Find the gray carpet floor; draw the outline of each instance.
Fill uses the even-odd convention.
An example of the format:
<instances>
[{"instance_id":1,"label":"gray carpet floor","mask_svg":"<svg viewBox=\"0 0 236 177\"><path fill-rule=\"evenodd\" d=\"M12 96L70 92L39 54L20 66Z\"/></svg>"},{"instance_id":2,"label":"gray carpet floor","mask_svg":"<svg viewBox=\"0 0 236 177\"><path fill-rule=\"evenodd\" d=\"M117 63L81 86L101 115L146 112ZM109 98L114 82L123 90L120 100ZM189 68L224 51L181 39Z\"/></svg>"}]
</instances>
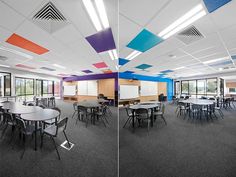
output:
<instances>
[{"instance_id":1,"label":"gray carpet floor","mask_svg":"<svg viewBox=\"0 0 236 177\"><path fill-rule=\"evenodd\" d=\"M179 117L177 118L174 113L176 106L167 104L165 115L167 125L159 118L147 134L147 127L145 124L141 127L136 128L134 134L131 127L122 128L127 118L126 114L124 109L120 108L119 115L120 126L119 131L119 144L120 150L119 155L120 173L120 177L236 177L236 110L224 110L224 118L207 122L206 120L198 121L192 121Z\"/></svg>"},{"instance_id":2,"label":"gray carpet floor","mask_svg":"<svg viewBox=\"0 0 236 177\"><path fill-rule=\"evenodd\" d=\"M34 141L30 136L26 140L26 145L27 147L23 159L20 161L20 156L22 152L22 147L17 139L10 145L8 144L11 131L10 127L4 137L0 141L0 177L27 177L31 176L38 177L113 177L117 176L117 121L117 108L111 107L113 114L109 119L110 125L105 128L102 122L96 122L96 125L89 124L86 129L84 122L78 121L77 125L75 124L76 120L71 118L73 111L72 104L57 100L57 105L62 111L62 117L69 117L68 127L66 132L70 141L76 145L69 151L66 150L60 147L60 144L65 141L63 134L55 139L61 156L61 160L58 160L56 152L52 142L49 138L45 137L43 149L38 148L38 151L34 151ZM40 139L38 137L38 144L40 143ZM14 143L14 149L11 148ZM0 135L2 131L0 128Z\"/></svg>"}]
</instances>

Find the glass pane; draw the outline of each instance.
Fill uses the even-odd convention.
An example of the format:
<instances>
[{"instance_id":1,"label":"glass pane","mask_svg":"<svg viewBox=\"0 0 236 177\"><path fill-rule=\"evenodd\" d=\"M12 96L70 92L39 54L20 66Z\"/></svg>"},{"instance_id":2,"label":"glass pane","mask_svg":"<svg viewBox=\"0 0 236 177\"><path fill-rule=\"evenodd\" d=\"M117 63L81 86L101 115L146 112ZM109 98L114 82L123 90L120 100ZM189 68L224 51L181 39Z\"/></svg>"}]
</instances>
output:
<instances>
[{"instance_id":1,"label":"glass pane","mask_svg":"<svg viewBox=\"0 0 236 177\"><path fill-rule=\"evenodd\" d=\"M60 82L55 81L54 84L54 96L58 96L57 97L60 95Z\"/></svg>"},{"instance_id":2,"label":"glass pane","mask_svg":"<svg viewBox=\"0 0 236 177\"><path fill-rule=\"evenodd\" d=\"M180 82L175 82L175 95L180 95Z\"/></svg>"},{"instance_id":3,"label":"glass pane","mask_svg":"<svg viewBox=\"0 0 236 177\"><path fill-rule=\"evenodd\" d=\"M5 89L5 96L10 96L11 94L11 76L10 75L6 75L5 77L4 75Z\"/></svg>"},{"instance_id":4,"label":"glass pane","mask_svg":"<svg viewBox=\"0 0 236 177\"><path fill-rule=\"evenodd\" d=\"M188 81L182 81L182 94L188 94Z\"/></svg>"},{"instance_id":5,"label":"glass pane","mask_svg":"<svg viewBox=\"0 0 236 177\"><path fill-rule=\"evenodd\" d=\"M25 80L21 78L16 78L15 81L15 92L17 96L24 95L25 91Z\"/></svg>"},{"instance_id":6,"label":"glass pane","mask_svg":"<svg viewBox=\"0 0 236 177\"><path fill-rule=\"evenodd\" d=\"M189 94L192 95L196 94L196 80L192 80L194 81L189 81Z\"/></svg>"},{"instance_id":7,"label":"glass pane","mask_svg":"<svg viewBox=\"0 0 236 177\"><path fill-rule=\"evenodd\" d=\"M47 94L48 92L48 81L43 81L43 94Z\"/></svg>"},{"instance_id":8,"label":"glass pane","mask_svg":"<svg viewBox=\"0 0 236 177\"><path fill-rule=\"evenodd\" d=\"M48 81L48 93L51 93L52 95L53 89L53 81Z\"/></svg>"},{"instance_id":9,"label":"glass pane","mask_svg":"<svg viewBox=\"0 0 236 177\"><path fill-rule=\"evenodd\" d=\"M26 79L26 94L29 95L29 94L33 95L34 93L34 83L33 79Z\"/></svg>"},{"instance_id":10,"label":"glass pane","mask_svg":"<svg viewBox=\"0 0 236 177\"><path fill-rule=\"evenodd\" d=\"M213 94L216 95L217 93L217 79L207 79L207 94L211 94L209 95Z\"/></svg>"},{"instance_id":11,"label":"glass pane","mask_svg":"<svg viewBox=\"0 0 236 177\"><path fill-rule=\"evenodd\" d=\"M200 95L205 95L206 93L206 80L197 80L197 93Z\"/></svg>"}]
</instances>

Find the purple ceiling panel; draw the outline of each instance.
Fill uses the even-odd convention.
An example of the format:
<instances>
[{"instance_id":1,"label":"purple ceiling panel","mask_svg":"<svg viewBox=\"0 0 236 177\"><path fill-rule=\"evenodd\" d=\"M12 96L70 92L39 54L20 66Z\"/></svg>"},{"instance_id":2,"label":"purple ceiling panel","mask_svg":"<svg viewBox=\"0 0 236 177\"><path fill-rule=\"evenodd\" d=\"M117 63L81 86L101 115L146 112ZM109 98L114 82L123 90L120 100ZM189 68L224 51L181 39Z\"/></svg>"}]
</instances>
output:
<instances>
[{"instance_id":1,"label":"purple ceiling panel","mask_svg":"<svg viewBox=\"0 0 236 177\"><path fill-rule=\"evenodd\" d=\"M116 49L115 43L112 32L111 28L108 28L90 36L86 37L86 39L90 44L96 51L98 53L114 49Z\"/></svg>"}]
</instances>

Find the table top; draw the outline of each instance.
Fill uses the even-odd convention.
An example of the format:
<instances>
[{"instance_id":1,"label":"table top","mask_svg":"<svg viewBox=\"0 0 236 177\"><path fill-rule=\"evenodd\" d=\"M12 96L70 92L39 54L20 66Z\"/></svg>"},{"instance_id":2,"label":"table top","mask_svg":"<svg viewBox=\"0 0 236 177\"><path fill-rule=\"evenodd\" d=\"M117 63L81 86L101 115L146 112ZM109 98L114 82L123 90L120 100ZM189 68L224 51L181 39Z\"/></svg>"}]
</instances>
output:
<instances>
[{"instance_id":1,"label":"table top","mask_svg":"<svg viewBox=\"0 0 236 177\"><path fill-rule=\"evenodd\" d=\"M147 101L138 103L140 105L145 105L156 104L160 104L160 102L158 101Z\"/></svg>"},{"instance_id":2,"label":"table top","mask_svg":"<svg viewBox=\"0 0 236 177\"><path fill-rule=\"evenodd\" d=\"M101 103L105 103L109 102L109 100L101 99L96 100Z\"/></svg>"},{"instance_id":3,"label":"table top","mask_svg":"<svg viewBox=\"0 0 236 177\"><path fill-rule=\"evenodd\" d=\"M52 119L58 117L60 113L58 111L51 109L42 109L43 110L36 112L27 114L23 114L22 113L21 118L28 121L43 121Z\"/></svg>"},{"instance_id":4,"label":"table top","mask_svg":"<svg viewBox=\"0 0 236 177\"><path fill-rule=\"evenodd\" d=\"M100 104L99 104L98 100L85 100L87 101L83 101L77 102L78 107L79 106L83 106L88 108L92 108L99 107L102 105Z\"/></svg>"},{"instance_id":5,"label":"table top","mask_svg":"<svg viewBox=\"0 0 236 177\"><path fill-rule=\"evenodd\" d=\"M20 103L10 102L6 102L8 103L0 103L0 107L1 105L2 109L7 110L9 110L7 111L13 114L26 114L40 111L41 109L42 111L42 108L37 106L27 106L23 105Z\"/></svg>"},{"instance_id":6,"label":"table top","mask_svg":"<svg viewBox=\"0 0 236 177\"><path fill-rule=\"evenodd\" d=\"M158 105L156 104L144 104L146 105L139 104L135 104L137 105L132 105L128 108L133 109L138 109L142 108L147 109L152 109L158 107Z\"/></svg>"},{"instance_id":7,"label":"table top","mask_svg":"<svg viewBox=\"0 0 236 177\"><path fill-rule=\"evenodd\" d=\"M211 100L201 99L194 98L190 98L185 100L181 100L178 102L187 103L201 105L210 105L215 103L215 100Z\"/></svg>"}]
</instances>

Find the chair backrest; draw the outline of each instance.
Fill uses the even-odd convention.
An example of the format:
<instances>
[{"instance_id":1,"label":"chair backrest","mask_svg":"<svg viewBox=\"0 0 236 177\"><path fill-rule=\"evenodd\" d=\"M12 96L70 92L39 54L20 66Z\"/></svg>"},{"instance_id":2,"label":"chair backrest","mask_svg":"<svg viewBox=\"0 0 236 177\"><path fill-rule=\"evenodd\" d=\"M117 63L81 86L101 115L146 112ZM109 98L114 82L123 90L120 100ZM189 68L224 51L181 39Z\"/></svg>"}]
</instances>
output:
<instances>
[{"instance_id":1,"label":"chair backrest","mask_svg":"<svg viewBox=\"0 0 236 177\"><path fill-rule=\"evenodd\" d=\"M210 98L208 99L210 100L214 100L216 99L212 97Z\"/></svg>"},{"instance_id":2,"label":"chair backrest","mask_svg":"<svg viewBox=\"0 0 236 177\"><path fill-rule=\"evenodd\" d=\"M139 114L139 117L146 118L148 118L149 117L148 112L148 110L144 108L140 108L135 111L138 116Z\"/></svg>"},{"instance_id":3,"label":"chair backrest","mask_svg":"<svg viewBox=\"0 0 236 177\"><path fill-rule=\"evenodd\" d=\"M34 106L34 104L32 103L28 103L27 106Z\"/></svg>"},{"instance_id":4,"label":"chair backrest","mask_svg":"<svg viewBox=\"0 0 236 177\"><path fill-rule=\"evenodd\" d=\"M193 110L201 110L202 108L202 106L201 105L193 104L192 107Z\"/></svg>"},{"instance_id":5,"label":"chair backrest","mask_svg":"<svg viewBox=\"0 0 236 177\"><path fill-rule=\"evenodd\" d=\"M65 131L67 126L68 118L69 117L67 117L63 119L56 124L57 129L56 130L56 135L61 132Z\"/></svg>"},{"instance_id":6,"label":"chair backrest","mask_svg":"<svg viewBox=\"0 0 236 177\"><path fill-rule=\"evenodd\" d=\"M162 104L161 107L161 111L164 116L165 108L165 104Z\"/></svg>"},{"instance_id":7,"label":"chair backrest","mask_svg":"<svg viewBox=\"0 0 236 177\"><path fill-rule=\"evenodd\" d=\"M85 113L87 112L87 108L83 106L79 105L77 107L78 112Z\"/></svg>"},{"instance_id":8,"label":"chair backrest","mask_svg":"<svg viewBox=\"0 0 236 177\"><path fill-rule=\"evenodd\" d=\"M77 102L74 102L73 105L74 110L77 110Z\"/></svg>"},{"instance_id":9,"label":"chair backrest","mask_svg":"<svg viewBox=\"0 0 236 177\"><path fill-rule=\"evenodd\" d=\"M41 104L38 106L44 109L47 107Z\"/></svg>"},{"instance_id":10,"label":"chair backrest","mask_svg":"<svg viewBox=\"0 0 236 177\"><path fill-rule=\"evenodd\" d=\"M130 111L130 107L129 109L130 105L126 105L125 108L127 116L130 116L131 112Z\"/></svg>"},{"instance_id":11,"label":"chair backrest","mask_svg":"<svg viewBox=\"0 0 236 177\"><path fill-rule=\"evenodd\" d=\"M22 118L16 117L15 120L16 122L16 126L19 128L23 131L27 128L26 127L24 120L20 119Z\"/></svg>"},{"instance_id":12,"label":"chair backrest","mask_svg":"<svg viewBox=\"0 0 236 177\"><path fill-rule=\"evenodd\" d=\"M8 122L13 122L13 118L11 114L8 112L3 112L3 118Z\"/></svg>"}]
</instances>

